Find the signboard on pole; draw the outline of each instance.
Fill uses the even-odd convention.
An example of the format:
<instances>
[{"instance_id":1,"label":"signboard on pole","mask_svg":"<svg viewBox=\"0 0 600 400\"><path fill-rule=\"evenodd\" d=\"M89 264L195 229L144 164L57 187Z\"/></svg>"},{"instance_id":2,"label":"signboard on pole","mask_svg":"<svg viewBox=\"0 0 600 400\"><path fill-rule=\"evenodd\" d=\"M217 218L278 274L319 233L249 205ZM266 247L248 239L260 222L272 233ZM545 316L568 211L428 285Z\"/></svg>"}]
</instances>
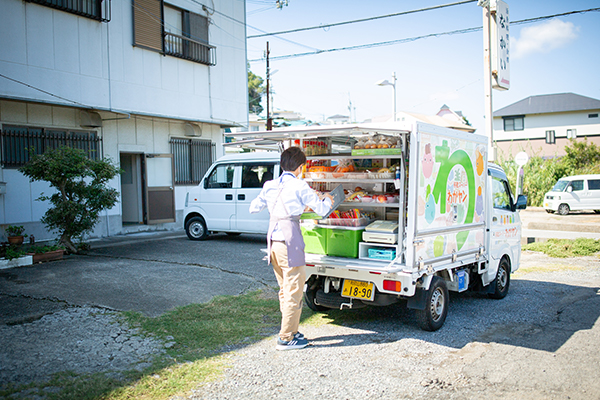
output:
<instances>
[{"instance_id":1,"label":"signboard on pole","mask_svg":"<svg viewBox=\"0 0 600 400\"><path fill-rule=\"evenodd\" d=\"M510 86L509 46L510 42L509 31L509 9L507 3L501 0L491 1L491 9L492 13L491 28L492 84L493 88L499 90L508 90Z\"/></svg>"}]
</instances>

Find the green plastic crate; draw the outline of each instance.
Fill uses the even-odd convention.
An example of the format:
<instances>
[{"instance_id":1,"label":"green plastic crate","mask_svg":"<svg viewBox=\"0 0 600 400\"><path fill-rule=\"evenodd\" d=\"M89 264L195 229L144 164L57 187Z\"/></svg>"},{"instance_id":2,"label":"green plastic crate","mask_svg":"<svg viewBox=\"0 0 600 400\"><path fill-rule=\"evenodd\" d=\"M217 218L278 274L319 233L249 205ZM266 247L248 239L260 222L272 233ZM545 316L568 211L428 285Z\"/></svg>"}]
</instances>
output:
<instances>
[{"instance_id":1,"label":"green plastic crate","mask_svg":"<svg viewBox=\"0 0 600 400\"><path fill-rule=\"evenodd\" d=\"M305 245L305 253L322 254L326 254L327 248L327 241L328 237L327 233L328 229L316 226L301 226L301 230L303 237Z\"/></svg>"},{"instance_id":2,"label":"green plastic crate","mask_svg":"<svg viewBox=\"0 0 600 400\"><path fill-rule=\"evenodd\" d=\"M359 243L362 239L362 234L365 229L364 227L332 227L327 229L327 255L354 258L358 258L359 248Z\"/></svg>"}]
</instances>

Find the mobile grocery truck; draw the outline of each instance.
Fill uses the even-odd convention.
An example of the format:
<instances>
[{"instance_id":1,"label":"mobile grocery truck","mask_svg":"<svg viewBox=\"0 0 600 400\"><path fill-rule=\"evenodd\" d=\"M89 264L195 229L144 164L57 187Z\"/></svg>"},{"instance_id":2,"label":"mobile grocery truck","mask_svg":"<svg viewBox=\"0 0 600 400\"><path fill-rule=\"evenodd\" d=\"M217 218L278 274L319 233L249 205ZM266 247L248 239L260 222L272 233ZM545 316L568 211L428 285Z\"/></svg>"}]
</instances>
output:
<instances>
[{"instance_id":1,"label":"mobile grocery truck","mask_svg":"<svg viewBox=\"0 0 600 400\"><path fill-rule=\"evenodd\" d=\"M402 301L415 310L421 329L435 331L444 324L449 305L449 291L462 292L469 290L487 293L491 298L501 299L508 293L511 273L518 269L521 249L521 224L518 210L526 207L526 199L523 195L514 200L504 170L487 162L487 137L421 123L392 123L384 125L343 125L233 134L241 138L234 145L272 145L279 142L281 148L297 144L306 150L308 161L304 179L316 190L329 191L341 184L346 191L346 199L328 219L318 220L309 215L302 225L305 244L307 276L305 299L311 309L321 311L331 307L340 309L388 305Z\"/></svg>"}]
</instances>

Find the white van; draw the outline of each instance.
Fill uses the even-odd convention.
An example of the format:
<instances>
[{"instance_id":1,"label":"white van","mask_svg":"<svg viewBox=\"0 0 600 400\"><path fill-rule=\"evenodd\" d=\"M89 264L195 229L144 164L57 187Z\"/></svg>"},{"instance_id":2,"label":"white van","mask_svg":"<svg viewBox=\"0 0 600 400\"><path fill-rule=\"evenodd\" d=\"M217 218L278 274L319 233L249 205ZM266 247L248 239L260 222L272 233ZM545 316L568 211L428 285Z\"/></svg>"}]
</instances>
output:
<instances>
[{"instance_id":1,"label":"white van","mask_svg":"<svg viewBox=\"0 0 600 400\"><path fill-rule=\"evenodd\" d=\"M548 213L552 213L556 212L561 215L566 215L572 210L593 210L597 213L600 213L600 174L594 175L580 175L560 178L552 189L544 196L544 207Z\"/></svg>"},{"instance_id":2,"label":"white van","mask_svg":"<svg viewBox=\"0 0 600 400\"><path fill-rule=\"evenodd\" d=\"M266 210L256 214L249 214L250 202L257 197L266 181L278 177L280 173L280 152L255 152L226 155L220 158L211 166L198 186L191 189L186 196L184 212L184 227L189 238L193 240L203 240L212 232L224 232L230 235L236 235L242 233L251 233L266 234L268 230L269 215Z\"/></svg>"}]
</instances>

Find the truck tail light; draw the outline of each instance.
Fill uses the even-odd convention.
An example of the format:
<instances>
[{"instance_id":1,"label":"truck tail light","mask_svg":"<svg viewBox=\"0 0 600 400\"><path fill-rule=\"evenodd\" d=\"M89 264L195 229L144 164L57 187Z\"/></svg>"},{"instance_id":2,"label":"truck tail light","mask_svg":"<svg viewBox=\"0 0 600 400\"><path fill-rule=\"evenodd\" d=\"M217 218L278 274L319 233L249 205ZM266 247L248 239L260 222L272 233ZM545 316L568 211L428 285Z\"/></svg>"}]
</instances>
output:
<instances>
[{"instance_id":1,"label":"truck tail light","mask_svg":"<svg viewBox=\"0 0 600 400\"><path fill-rule=\"evenodd\" d=\"M401 282L397 281L388 280L384 280L383 283L383 289L389 291L401 292Z\"/></svg>"}]
</instances>

